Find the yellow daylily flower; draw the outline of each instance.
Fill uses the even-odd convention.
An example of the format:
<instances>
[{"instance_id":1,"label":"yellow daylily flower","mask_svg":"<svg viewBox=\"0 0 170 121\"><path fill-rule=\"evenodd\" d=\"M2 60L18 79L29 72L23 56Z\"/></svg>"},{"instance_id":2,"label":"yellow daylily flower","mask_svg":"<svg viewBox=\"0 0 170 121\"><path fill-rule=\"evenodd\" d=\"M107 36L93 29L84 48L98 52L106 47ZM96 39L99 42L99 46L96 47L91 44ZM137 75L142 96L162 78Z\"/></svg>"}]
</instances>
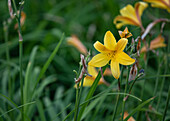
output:
<instances>
[{"instance_id":1,"label":"yellow daylily flower","mask_svg":"<svg viewBox=\"0 0 170 121\"><path fill-rule=\"evenodd\" d=\"M121 38L128 38L132 36L133 35L129 32L127 26L124 31L118 31Z\"/></svg>"},{"instance_id":2,"label":"yellow daylily flower","mask_svg":"<svg viewBox=\"0 0 170 121\"><path fill-rule=\"evenodd\" d=\"M120 75L120 71L119 64L125 65L129 65L134 63L135 61L135 59L133 59L128 55L125 53L123 51L126 46L128 42L129 41L125 38L121 38L116 44L116 40L112 33L109 31L107 31L104 37L104 45L98 41L94 43L94 45L95 49L99 51L100 53L93 57L91 61L88 63L90 66L99 67L105 66L111 59L111 65L110 63L112 75L117 79L118 79Z\"/></svg>"},{"instance_id":3,"label":"yellow daylily flower","mask_svg":"<svg viewBox=\"0 0 170 121\"><path fill-rule=\"evenodd\" d=\"M163 35L159 35L159 36L155 38L155 39L151 41L149 50L152 50L163 47L166 47L166 44L163 42L165 41L163 37L161 36ZM149 45L145 46L141 49L141 54L143 52L147 52L147 46Z\"/></svg>"},{"instance_id":4,"label":"yellow daylily flower","mask_svg":"<svg viewBox=\"0 0 170 121\"><path fill-rule=\"evenodd\" d=\"M122 27L124 25L131 24L129 25L141 26L139 27L143 28L141 20L141 16L144 10L147 8L148 4L144 2L139 2L135 4L135 7L133 7L133 6L129 4L125 7L120 10L120 14L122 15L117 16L114 20L114 24L116 24L116 26L118 29Z\"/></svg>"},{"instance_id":5,"label":"yellow daylily flower","mask_svg":"<svg viewBox=\"0 0 170 121\"><path fill-rule=\"evenodd\" d=\"M88 73L92 76L88 76L88 74L84 79L83 86L88 87L88 86L92 86L93 83L98 74L97 69L96 71L95 67L88 65ZM108 82L104 82L106 81L102 78L100 79L98 84L100 85L101 84L105 84ZM79 85L80 87L81 85L81 81ZM74 87L77 87L76 83Z\"/></svg>"},{"instance_id":6,"label":"yellow daylily flower","mask_svg":"<svg viewBox=\"0 0 170 121\"><path fill-rule=\"evenodd\" d=\"M143 1L151 3L151 6L154 7L165 9L169 12L170 12L170 0L143 0Z\"/></svg>"},{"instance_id":7,"label":"yellow daylily flower","mask_svg":"<svg viewBox=\"0 0 170 121\"><path fill-rule=\"evenodd\" d=\"M77 36L73 35L72 36L67 38L67 42L68 44L73 46L79 50L82 54L87 55L87 49L86 48L81 42L78 38Z\"/></svg>"}]
</instances>

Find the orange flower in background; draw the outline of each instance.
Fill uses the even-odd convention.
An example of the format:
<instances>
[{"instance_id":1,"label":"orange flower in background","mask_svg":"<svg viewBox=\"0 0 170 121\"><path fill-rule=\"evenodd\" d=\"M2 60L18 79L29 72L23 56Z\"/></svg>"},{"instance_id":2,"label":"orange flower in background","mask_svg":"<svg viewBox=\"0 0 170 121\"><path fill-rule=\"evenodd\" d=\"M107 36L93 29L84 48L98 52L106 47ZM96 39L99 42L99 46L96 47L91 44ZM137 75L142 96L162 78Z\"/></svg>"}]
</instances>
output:
<instances>
[{"instance_id":1,"label":"orange flower in background","mask_svg":"<svg viewBox=\"0 0 170 121\"><path fill-rule=\"evenodd\" d=\"M107 31L104 37L104 45L98 41L94 44L95 49L102 53L100 53L93 57L91 61L88 64L91 66L98 67L102 67L109 63L109 61L111 61L111 65L110 63L112 75L114 76L114 78L118 79L120 75L120 71L119 64L126 65L130 65L134 63L135 61L135 59L132 59L130 56L123 52L123 51L126 46L128 42L129 41L125 38L121 38L116 44L116 40L112 33L109 31Z\"/></svg>"},{"instance_id":2,"label":"orange flower in background","mask_svg":"<svg viewBox=\"0 0 170 121\"><path fill-rule=\"evenodd\" d=\"M155 39L151 41L149 50L152 50L163 47L166 47L166 44L163 42L165 41L163 37L161 36L163 35L159 35L159 36L155 38ZM141 49L141 54L143 52L147 52L147 46L149 45L145 46Z\"/></svg>"},{"instance_id":3,"label":"orange flower in background","mask_svg":"<svg viewBox=\"0 0 170 121\"><path fill-rule=\"evenodd\" d=\"M124 116L123 119L127 119L125 118L129 115L128 112L124 112ZM132 116L126 121L135 121L135 120Z\"/></svg>"},{"instance_id":4,"label":"orange flower in background","mask_svg":"<svg viewBox=\"0 0 170 121\"><path fill-rule=\"evenodd\" d=\"M139 27L143 28L141 20L141 16L144 10L147 8L148 4L144 2L139 2L135 4L135 7L134 7L131 5L130 4L120 10L120 14L122 15L117 16L114 20L114 24L116 24L116 26L118 29L122 27L124 25L131 24L129 25L141 26Z\"/></svg>"},{"instance_id":5,"label":"orange flower in background","mask_svg":"<svg viewBox=\"0 0 170 121\"><path fill-rule=\"evenodd\" d=\"M73 46L79 50L82 54L87 55L87 49L86 48L81 42L78 38L77 36L73 35L72 36L67 38L67 42L68 44Z\"/></svg>"},{"instance_id":6,"label":"orange flower in background","mask_svg":"<svg viewBox=\"0 0 170 121\"><path fill-rule=\"evenodd\" d=\"M151 3L151 6L154 7L165 9L169 12L170 12L170 0L143 0L143 1Z\"/></svg>"},{"instance_id":7,"label":"orange flower in background","mask_svg":"<svg viewBox=\"0 0 170 121\"><path fill-rule=\"evenodd\" d=\"M21 23L21 26L23 26L25 22L26 16L26 15L22 10L21 12L21 21L20 19ZM18 28L18 24L19 23L15 24L14 28L17 29Z\"/></svg>"},{"instance_id":8,"label":"orange flower in background","mask_svg":"<svg viewBox=\"0 0 170 121\"><path fill-rule=\"evenodd\" d=\"M84 79L83 86L88 87L88 86L92 86L93 83L98 74L97 69L96 71L95 67L88 65L88 73L92 76L88 76L88 74ZM101 85L99 84L104 84L108 85L108 83L102 78L100 79L98 84ZM108 72L110 71L108 70L109 71L103 74L105 75L110 74ZM81 86L81 81L79 85ZM75 87L78 85L73 86Z\"/></svg>"},{"instance_id":9,"label":"orange flower in background","mask_svg":"<svg viewBox=\"0 0 170 121\"><path fill-rule=\"evenodd\" d=\"M132 36L133 35L129 32L127 26L124 31L118 31L121 38L128 38Z\"/></svg>"}]
</instances>

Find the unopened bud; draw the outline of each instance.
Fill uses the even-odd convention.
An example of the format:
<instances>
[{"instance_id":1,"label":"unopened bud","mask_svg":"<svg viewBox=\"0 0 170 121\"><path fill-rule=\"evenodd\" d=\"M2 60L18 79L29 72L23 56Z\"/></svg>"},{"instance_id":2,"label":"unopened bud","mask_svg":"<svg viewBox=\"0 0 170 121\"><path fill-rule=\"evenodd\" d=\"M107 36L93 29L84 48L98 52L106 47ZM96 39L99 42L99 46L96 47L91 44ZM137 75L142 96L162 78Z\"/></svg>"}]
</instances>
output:
<instances>
[{"instance_id":1,"label":"unopened bud","mask_svg":"<svg viewBox=\"0 0 170 121\"><path fill-rule=\"evenodd\" d=\"M133 64L133 65L130 70L129 79L128 80L130 81L135 80L137 73L137 63Z\"/></svg>"},{"instance_id":2,"label":"unopened bud","mask_svg":"<svg viewBox=\"0 0 170 121\"><path fill-rule=\"evenodd\" d=\"M138 78L144 75L144 69L141 69L139 72L138 77L137 75Z\"/></svg>"}]
</instances>

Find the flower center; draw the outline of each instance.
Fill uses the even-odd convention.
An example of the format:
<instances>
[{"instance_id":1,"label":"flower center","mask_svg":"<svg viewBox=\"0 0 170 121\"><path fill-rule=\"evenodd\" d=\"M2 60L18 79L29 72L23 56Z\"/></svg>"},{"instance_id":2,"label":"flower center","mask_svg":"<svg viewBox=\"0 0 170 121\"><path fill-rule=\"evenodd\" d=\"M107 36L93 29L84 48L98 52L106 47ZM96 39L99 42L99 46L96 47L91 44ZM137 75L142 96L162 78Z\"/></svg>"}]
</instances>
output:
<instances>
[{"instance_id":1,"label":"flower center","mask_svg":"<svg viewBox=\"0 0 170 121\"><path fill-rule=\"evenodd\" d=\"M116 51L112 51L108 53L107 54L108 58L110 59L114 58L114 57L116 53Z\"/></svg>"}]
</instances>

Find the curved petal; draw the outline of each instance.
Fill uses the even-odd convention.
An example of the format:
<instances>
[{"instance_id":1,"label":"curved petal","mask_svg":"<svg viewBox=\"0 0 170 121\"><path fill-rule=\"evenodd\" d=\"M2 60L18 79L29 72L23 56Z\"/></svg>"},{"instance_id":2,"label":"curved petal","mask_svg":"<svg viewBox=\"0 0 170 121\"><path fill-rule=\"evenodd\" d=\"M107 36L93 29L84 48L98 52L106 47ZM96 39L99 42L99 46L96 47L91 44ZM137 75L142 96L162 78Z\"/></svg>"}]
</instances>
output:
<instances>
[{"instance_id":1,"label":"curved petal","mask_svg":"<svg viewBox=\"0 0 170 121\"><path fill-rule=\"evenodd\" d=\"M88 73L94 77L98 76L96 75L98 74L96 69L95 68L95 67L88 65Z\"/></svg>"},{"instance_id":2,"label":"curved petal","mask_svg":"<svg viewBox=\"0 0 170 121\"><path fill-rule=\"evenodd\" d=\"M117 46L117 51L123 51L126 46L128 42L129 41L125 38L122 38L118 41Z\"/></svg>"},{"instance_id":3,"label":"curved petal","mask_svg":"<svg viewBox=\"0 0 170 121\"><path fill-rule=\"evenodd\" d=\"M128 4L128 5L120 10L121 15L125 17L127 17L136 21L138 21L137 17L136 16L135 10L132 5Z\"/></svg>"},{"instance_id":4,"label":"curved petal","mask_svg":"<svg viewBox=\"0 0 170 121\"><path fill-rule=\"evenodd\" d=\"M112 74L114 77L114 78L118 79L120 75L120 71L119 64L117 61L111 60L111 68Z\"/></svg>"},{"instance_id":5,"label":"curved petal","mask_svg":"<svg viewBox=\"0 0 170 121\"><path fill-rule=\"evenodd\" d=\"M110 50L114 50L116 45L116 40L112 33L109 31L107 31L104 37L104 45L106 48Z\"/></svg>"},{"instance_id":6,"label":"curved petal","mask_svg":"<svg viewBox=\"0 0 170 121\"><path fill-rule=\"evenodd\" d=\"M121 53L117 53L116 58L119 63L123 65L130 65L134 63L135 61L135 59L132 59L130 56L123 52L119 52Z\"/></svg>"},{"instance_id":7,"label":"curved petal","mask_svg":"<svg viewBox=\"0 0 170 121\"><path fill-rule=\"evenodd\" d=\"M116 24L116 27L119 28L120 28L124 25L130 24L131 25L140 26L140 22L138 20L137 22L130 18L122 16L117 16L114 20L114 24ZM116 23L119 21L120 21L120 23Z\"/></svg>"},{"instance_id":8,"label":"curved petal","mask_svg":"<svg viewBox=\"0 0 170 121\"><path fill-rule=\"evenodd\" d=\"M101 53L99 54L98 54L92 58L92 59L88 64L88 65L96 67L102 67L106 65L109 61L110 60L106 54Z\"/></svg>"},{"instance_id":9,"label":"curved petal","mask_svg":"<svg viewBox=\"0 0 170 121\"><path fill-rule=\"evenodd\" d=\"M104 53L109 51L103 44L98 41L94 43L94 46L97 51Z\"/></svg>"},{"instance_id":10,"label":"curved petal","mask_svg":"<svg viewBox=\"0 0 170 121\"><path fill-rule=\"evenodd\" d=\"M148 4L144 2L139 2L135 4L135 9L137 13L139 16L140 18L143 12L148 6Z\"/></svg>"}]
</instances>

